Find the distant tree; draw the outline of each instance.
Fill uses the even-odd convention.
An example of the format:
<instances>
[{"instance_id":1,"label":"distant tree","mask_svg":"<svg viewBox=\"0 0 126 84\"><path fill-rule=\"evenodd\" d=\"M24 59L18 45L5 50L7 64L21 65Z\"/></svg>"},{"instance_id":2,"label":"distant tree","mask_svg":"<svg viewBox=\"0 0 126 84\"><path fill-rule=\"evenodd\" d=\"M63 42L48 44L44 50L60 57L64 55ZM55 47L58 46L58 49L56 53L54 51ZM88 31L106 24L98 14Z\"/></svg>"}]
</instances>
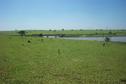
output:
<instances>
[{"instance_id":1,"label":"distant tree","mask_svg":"<svg viewBox=\"0 0 126 84\"><path fill-rule=\"evenodd\" d=\"M20 31L17 33L21 35L19 36L25 36L26 35L26 31L22 31L24 30Z\"/></svg>"},{"instance_id":2,"label":"distant tree","mask_svg":"<svg viewBox=\"0 0 126 84\"><path fill-rule=\"evenodd\" d=\"M56 32L56 30L52 30L55 32Z\"/></svg>"},{"instance_id":3,"label":"distant tree","mask_svg":"<svg viewBox=\"0 0 126 84\"><path fill-rule=\"evenodd\" d=\"M107 33L111 35L113 33L110 31Z\"/></svg>"},{"instance_id":4,"label":"distant tree","mask_svg":"<svg viewBox=\"0 0 126 84\"><path fill-rule=\"evenodd\" d=\"M80 31L83 31L83 29L80 29Z\"/></svg>"},{"instance_id":5,"label":"distant tree","mask_svg":"<svg viewBox=\"0 0 126 84\"><path fill-rule=\"evenodd\" d=\"M63 31L64 31L64 29L60 29Z\"/></svg>"},{"instance_id":6,"label":"distant tree","mask_svg":"<svg viewBox=\"0 0 126 84\"><path fill-rule=\"evenodd\" d=\"M40 37L44 37L43 36L42 32L41 34L39 34Z\"/></svg>"},{"instance_id":7,"label":"distant tree","mask_svg":"<svg viewBox=\"0 0 126 84\"><path fill-rule=\"evenodd\" d=\"M115 35L116 35L116 31L115 33L112 34Z\"/></svg>"},{"instance_id":8,"label":"distant tree","mask_svg":"<svg viewBox=\"0 0 126 84\"><path fill-rule=\"evenodd\" d=\"M50 28L49 31L52 31Z\"/></svg>"}]
</instances>

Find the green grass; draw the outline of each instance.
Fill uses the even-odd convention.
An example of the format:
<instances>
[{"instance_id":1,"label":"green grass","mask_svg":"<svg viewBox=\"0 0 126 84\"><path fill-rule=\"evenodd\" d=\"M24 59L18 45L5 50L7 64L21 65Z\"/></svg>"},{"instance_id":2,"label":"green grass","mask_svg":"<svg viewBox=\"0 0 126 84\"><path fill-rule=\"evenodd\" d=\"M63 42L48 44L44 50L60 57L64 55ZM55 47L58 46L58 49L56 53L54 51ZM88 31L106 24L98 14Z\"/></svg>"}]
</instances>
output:
<instances>
[{"instance_id":1,"label":"green grass","mask_svg":"<svg viewBox=\"0 0 126 84\"><path fill-rule=\"evenodd\" d=\"M106 46L104 47L102 46L102 42L92 41L79 41L71 40L55 39L43 38L44 40L42 43L41 38L37 37L24 37L24 38L16 36L9 36L1 35L0 38L0 84L119 84L121 79L126 80L126 51L125 53L126 47L126 43L110 43ZM31 40L31 43L27 43L27 40ZM60 53L58 53L58 49L60 49Z\"/></svg>"}]
</instances>

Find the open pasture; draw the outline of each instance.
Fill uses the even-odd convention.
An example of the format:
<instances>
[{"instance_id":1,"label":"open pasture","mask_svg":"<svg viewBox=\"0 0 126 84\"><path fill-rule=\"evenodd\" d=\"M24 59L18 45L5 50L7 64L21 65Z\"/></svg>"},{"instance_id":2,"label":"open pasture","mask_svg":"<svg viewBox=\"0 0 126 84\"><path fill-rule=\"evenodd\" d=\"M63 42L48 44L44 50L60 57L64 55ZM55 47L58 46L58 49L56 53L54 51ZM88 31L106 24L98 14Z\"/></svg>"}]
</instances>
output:
<instances>
[{"instance_id":1,"label":"open pasture","mask_svg":"<svg viewBox=\"0 0 126 84\"><path fill-rule=\"evenodd\" d=\"M92 41L67 40L61 39L42 38L38 37L29 37L13 36L9 36L1 35L0 38L0 83L3 84L117 84L121 83L122 84L126 83L126 51L125 53L126 47L126 43L115 43L109 42L106 46L102 47L102 42ZM30 42L27 41L29 40Z\"/></svg>"}]
</instances>

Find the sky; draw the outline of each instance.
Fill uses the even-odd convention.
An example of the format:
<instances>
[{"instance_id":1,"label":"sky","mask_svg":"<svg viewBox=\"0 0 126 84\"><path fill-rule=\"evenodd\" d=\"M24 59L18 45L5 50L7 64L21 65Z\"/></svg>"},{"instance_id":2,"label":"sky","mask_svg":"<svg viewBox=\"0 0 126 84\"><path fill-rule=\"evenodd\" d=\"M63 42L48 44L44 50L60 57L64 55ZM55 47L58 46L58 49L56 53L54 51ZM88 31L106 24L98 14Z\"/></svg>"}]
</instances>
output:
<instances>
[{"instance_id":1,"label":"sky","mask_svg":"<svg viewBox=\"0 0 126 84\"><path fill-rule=\"evenodd\" d=\"M18 30L31 29L36 30L55 29L99 29L103 28L106 29L126 29L126 0L0 0L0 30Z\"/></svg>"}]
</instances>

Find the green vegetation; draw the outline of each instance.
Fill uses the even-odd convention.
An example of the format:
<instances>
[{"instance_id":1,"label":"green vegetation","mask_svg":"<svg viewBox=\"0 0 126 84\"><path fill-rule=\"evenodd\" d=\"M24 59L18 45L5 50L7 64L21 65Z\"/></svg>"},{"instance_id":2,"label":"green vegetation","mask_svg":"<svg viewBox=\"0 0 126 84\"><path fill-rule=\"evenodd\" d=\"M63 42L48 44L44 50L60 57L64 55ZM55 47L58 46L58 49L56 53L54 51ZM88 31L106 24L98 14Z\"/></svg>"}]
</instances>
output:
<instances>
[{"instance_id":1,"label":"green vegetation","mask_svg":"<svg viewBox=\"0 0 126 84\"><path fill-rule=\"evenodd\" d=\"M28 31L28 35L35 34L42 34L40 33L45 34L74 34L76 37L76 35L81 36L78 34L82 34L82 36L121 36L126 35L126 30L50 30L52 31L48 30L43 30L39 31L35 30L37 31L32 30L34 31Z\"/></svg>"},{"instance_id":2,"label":"green vegetation","mask_svg":"<svg viewBox=\"0 0 126 84\"><path fill-rule=\"evenodd\" d=\"M24 31L19 31L19 33L18 31L19 35L24 36L26 35L26 32Z\"/></svg>"},{"instance_id":3,"label":"green vegetation","mask_svg":"<svg viewBox=\"0 0 126 84\"><path fill-rule=\"evenodd\" d=\"M126 79L126 51L125 53L126 47L126 43L115 43L109 42L107 46L104 47L102 46L103 42L91 41L80 41L72 40L54 39L48 38L32 37L10 36L6 36L7 32L5 33L0 33L0 84L114 84L125 83ZM8 34L17 34L13 32L11 33ZM27 42L30 41L30 43Z\"/></svg>"},{"instance_id":4,"label":"green vegetation","mask_svg":"<svg viewBox=\"0 0 126 84\"><path fill-rule=\"evenodd\" d=\"M84 36L126 36L126 30L67 30L61 29L63 30L26 30L25 33L26 35L39 34L72 34L74 36L81 36L79 35ZM15 30L17 31L8 31L0 32L0 36L1 34L4 35L2 34L7 35L19 35L20 29L19 31ZM20 30L23 31L25 30Z\"/></svg>"}]
</instances>

